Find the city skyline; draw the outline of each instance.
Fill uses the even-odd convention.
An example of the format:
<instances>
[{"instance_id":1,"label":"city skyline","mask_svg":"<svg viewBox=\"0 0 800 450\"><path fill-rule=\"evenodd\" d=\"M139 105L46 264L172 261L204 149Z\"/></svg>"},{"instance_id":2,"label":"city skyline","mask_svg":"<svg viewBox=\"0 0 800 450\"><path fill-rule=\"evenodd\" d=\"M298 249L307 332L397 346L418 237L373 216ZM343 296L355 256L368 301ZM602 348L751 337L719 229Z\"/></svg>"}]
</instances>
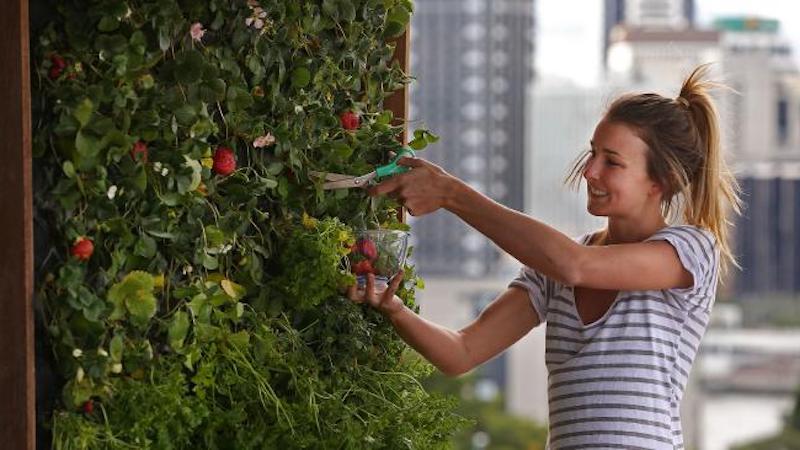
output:
<instances>
[{"instance_id":1,"label":"city skyline","mask_svg":"<svg viewBox=\"0 0 800 450\"><path fill-rule=\"evenodd\" d=\"M595 86L599 83L602 63L603 0L540 0L535 3L537 22L535 64L538 76L549 79L558 78L568 80L585 87ZM720 16L737 15L752 15L764 18L775 18L781 21L781 34L790 41L794 52L794 60L800 67L800 4L790 0L773 0L755 3L747 0L696 0L697 27L710 27L713 19ZM578 8L579 3L581 14L574 13ZM565 58L565 54L571 57Z\"/></svg>"}]
</instances>

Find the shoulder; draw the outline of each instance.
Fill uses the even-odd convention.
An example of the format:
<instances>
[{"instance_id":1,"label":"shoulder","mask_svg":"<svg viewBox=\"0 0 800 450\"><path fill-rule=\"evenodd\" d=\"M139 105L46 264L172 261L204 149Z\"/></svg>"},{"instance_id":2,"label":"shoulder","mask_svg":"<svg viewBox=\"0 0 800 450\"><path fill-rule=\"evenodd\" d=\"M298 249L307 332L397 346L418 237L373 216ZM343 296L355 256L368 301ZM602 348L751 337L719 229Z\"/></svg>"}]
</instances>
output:
<instances>
[{"instance_id":1,"label":"shoulder","mask_svg":"<svg viewBox=\"0 0 800 450\"><path fill-rule=\"evenodd\" d=\"M718 249L718 245L717 240L713 232L703 227L686 224L681 224L677 225L671 225L661 229L645 240L647 241L656 240L666 240L671 243L680 245L682 247L695 253L714 254Z\"/></svg>"}]
</instances>

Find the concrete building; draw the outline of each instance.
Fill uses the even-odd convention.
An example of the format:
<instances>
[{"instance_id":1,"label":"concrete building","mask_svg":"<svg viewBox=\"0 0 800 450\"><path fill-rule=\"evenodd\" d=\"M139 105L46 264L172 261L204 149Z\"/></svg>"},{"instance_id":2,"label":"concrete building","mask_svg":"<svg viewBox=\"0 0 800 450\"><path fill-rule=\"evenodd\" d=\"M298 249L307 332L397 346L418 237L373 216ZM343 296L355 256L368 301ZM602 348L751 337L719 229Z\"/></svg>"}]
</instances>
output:
<instances>
[{"instance_id":1,"label":"concrete building","mask_svg":"<svg viewBox=\"0 0 800 450\"><path fill-rule=\"evenodd\" d=\"M422 0L415 3L415 13L412 20L411 72L417 77L411 88L410 126L425 125L440 136L441 140L423 153L424 157L469 183L472 187L511 208L522 210L524 206L524 145L527 120L525 114L526 93L533 77L533 56L534 0ZM413 260L422 274L428 276L484 276L496 270L502 253L495 245L448 212L440 211L414 222L412 244L415 248Z\"/></svg>"},{"instance_id":2,"label":"concrete building","mask_svg":"<svg viewBox=\"0 0 800 450\"><path fill-rule=\"evenodd\" d=\"M593 131L611 97L595 89L580 88L570 83L542 79L538 82L530 94L531 119L530 148L526 162L526 190L529 194L525 209L527 213L569 235L576 237L586 232L601 228L605 223L605 218L592 217L586 210L587 201L586 186L583 182L577 191L564 184L568 172L579 157L588 149Z\"/></svg>"},{"instance_id":3,"label":"concrete building","mask_svg":"<svg viewBox=\"0 0 800 450\"><path fill-rule=\"evenodd\" d=\"M613 29L617 26L624 26L634 28L647 28L681 30L694 27L695 19L695 0L604 0L603 63L607 63L607 53L610 42L610 37Z\"/></svg>"}]
</instances>

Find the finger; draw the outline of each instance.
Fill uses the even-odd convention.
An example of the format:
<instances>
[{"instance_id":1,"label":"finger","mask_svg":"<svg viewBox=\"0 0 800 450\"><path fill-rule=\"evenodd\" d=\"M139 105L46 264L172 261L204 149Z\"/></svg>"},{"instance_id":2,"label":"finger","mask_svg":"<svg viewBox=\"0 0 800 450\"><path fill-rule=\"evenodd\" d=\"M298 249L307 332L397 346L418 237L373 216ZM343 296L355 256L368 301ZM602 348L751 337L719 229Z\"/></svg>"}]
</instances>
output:
<instances>
[{"instance_id":1,"label":"finger","mask_svg":"<svg viewBox=\"0 0 800 450\"><path fill-rule=\"evenodd\" d=\"M425 161L421 158L404 156L398 160L397 164L402 166L411 167L421 167L425 165Z\"/></svg>"},{"instance_id":2,"label":"finger","mask_svg":"<svg viewBox=\"0 0 800 450\"><path fill-rule=\"evenodd\" d=\"M388 287L387 291L391 292L392 296L394 294L399 287L400 284L404 276L404 272L402 270L396 274L395 275L391 280Z\"/></svg>"},{"instance_id":3,"label":"finger","mask_svg":"<svg viewBox=\"0 0 800 450\"><path fill-rule=\"evenodd\" d=\"M399 188L402 184L403 179L401 175L397 175L386 180L368 189L368 194L371 196L375 196L389 193L394 191Z\"/></svg>"},{"instance_id":4,"label":"finger","mask_svg":"<svg viewBox=\"0 0 800 450\"><path fill-rule=\"evenodd\" d=\"M365 295L364 293L366 299L370 304L374 304L376 302L374 286L375 284L374 274L367 273L367 277L366 284Z\"/></svg>"},{"instance_id":5,"label":"finger","mask_svg":"<svg viewBox=\"0 0 800 450\"><path fill-rule=\"evenodd\" d=\"M359 296L357 292L357 288L356 285L352 285L348 287L347 292L347 297L351 300L357 303L362 303L364 300L364 298Z\"/></svg>"}]
</instances>

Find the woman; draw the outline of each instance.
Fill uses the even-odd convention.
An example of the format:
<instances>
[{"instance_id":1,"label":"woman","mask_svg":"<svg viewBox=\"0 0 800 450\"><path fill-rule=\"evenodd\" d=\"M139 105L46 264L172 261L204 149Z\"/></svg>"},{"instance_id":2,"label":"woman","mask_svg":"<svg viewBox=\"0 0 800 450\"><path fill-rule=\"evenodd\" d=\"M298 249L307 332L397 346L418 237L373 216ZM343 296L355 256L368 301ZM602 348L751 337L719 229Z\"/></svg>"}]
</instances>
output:
<instances>
[{"instance_id":1,"label":"woman","mask_svg":"<svg viewBox=\"0 0 800 450\"><path fill-rule=\"evenodd\" d=\"M413 169L371 188L370 195L386 194L398 199L416 217L444 208L460 217L524 264L517 278L470 324L458 332L443 328L412 313L395 294L403 274L394 278L386 290L376 294L372 277L363 291L351 286L347 295L356 302L367 302L387 316L403 339L448 376L461 375L503 351L540 323L546 322L546 361L548 373L550 449L617 448L673 449L683 447L679 406L692 364L709 319L721 270L734 260L729 247L726 216L730 208L739 213L738 189L721 156L718 119L705 77L708 66L700 66L686 79L676 100L653 94L624 95L613 102L593 133L590 150L575 165L567 179L573 184L588 183L588 213L609 218L605 229L573 239L540 222L494 202L431 163L413 157L400 161ZM670 225L673 217L681 217L682 225Z\"/></svg>"}]
</instances>

